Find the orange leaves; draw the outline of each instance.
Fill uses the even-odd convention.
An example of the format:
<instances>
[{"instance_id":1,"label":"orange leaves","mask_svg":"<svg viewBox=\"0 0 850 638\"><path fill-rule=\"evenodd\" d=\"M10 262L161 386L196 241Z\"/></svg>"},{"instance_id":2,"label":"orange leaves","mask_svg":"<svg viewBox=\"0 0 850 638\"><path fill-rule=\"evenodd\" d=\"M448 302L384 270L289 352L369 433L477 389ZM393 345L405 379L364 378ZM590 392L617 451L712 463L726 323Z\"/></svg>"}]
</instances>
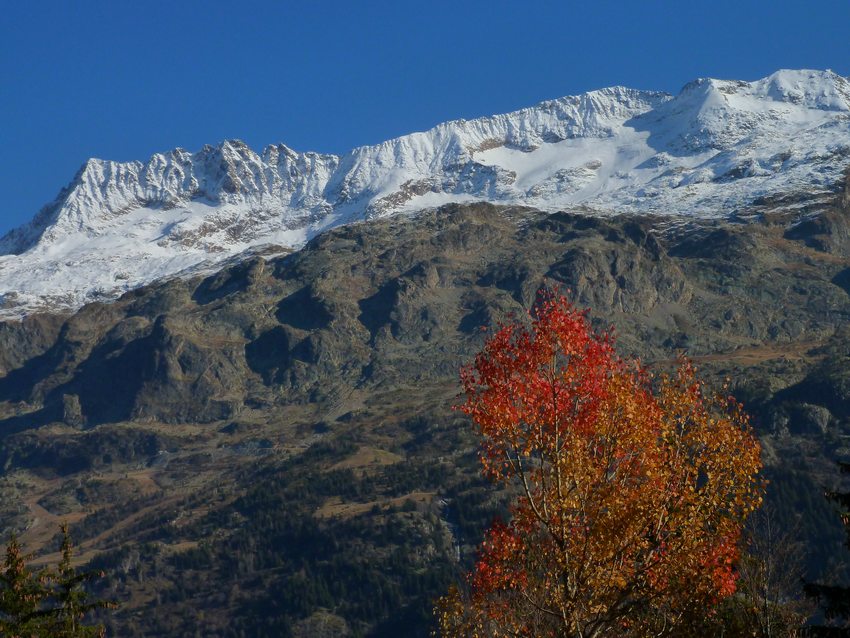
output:
<instances>
[{"instance_id":1,"label":"orange leaves","mask_svg":"<svg viewBox=\"0 0 850 638\"><path fill-rule=\"evenodd\" d=\"M734 592L737 545L743 520L760 502L759 447L741 406L732 399L709 393L687 362L672 377L662 377L653 389L650 376L637 362L617 358L610 335L594 333L585 312L576 311L565 298L551 296L536 307L529 329L518 323L499 327L473 362L460 373L466 402L459 408L470 416L482 438L481 461L485 475L519 485L521 495L513 506L511 523L495 526L487 536L470 580L471 594L462 614L488 635L643 635L652 627L670 628L689 611L712 604ZM443 599L441 627L446 635L474 635L454 629L449 600Z\"/></svg>"}]
</instances>

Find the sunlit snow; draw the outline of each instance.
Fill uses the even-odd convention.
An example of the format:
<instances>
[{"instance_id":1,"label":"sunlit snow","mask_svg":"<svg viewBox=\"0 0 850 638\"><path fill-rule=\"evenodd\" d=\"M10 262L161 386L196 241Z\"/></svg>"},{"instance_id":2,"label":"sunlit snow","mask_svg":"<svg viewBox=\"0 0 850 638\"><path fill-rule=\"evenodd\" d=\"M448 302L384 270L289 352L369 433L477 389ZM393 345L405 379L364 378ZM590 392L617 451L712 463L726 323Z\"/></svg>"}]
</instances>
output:
<instances>
[{"instance_id":1,"label":"sunlit snow","mask_svg":"<svg viewBox=\"0 0 850 638\"><path fill-rule=\"evenodd\" d=\"M605 214L623 212L710 217L727 217L760 197L788 193L817 197L835 189L850 161L850 81L829 71L781 71L756 82L700 80L687 84L677 96L616 87L550 101L509 114L443 123L431 130L356 149L343 156L296 152L283 145L269 146L259 155L237 140L191 153L181 149L153 156L147 163L90 160L66 189L28 224L0 239L0 314L16 317L43 307L75 308L93 299L108 299L153 280L208 267L265 243L297 248L315 234L333 226L455 202L474 201L527 205L549 210L577 207Z\"/></svg>"}]
</instances>

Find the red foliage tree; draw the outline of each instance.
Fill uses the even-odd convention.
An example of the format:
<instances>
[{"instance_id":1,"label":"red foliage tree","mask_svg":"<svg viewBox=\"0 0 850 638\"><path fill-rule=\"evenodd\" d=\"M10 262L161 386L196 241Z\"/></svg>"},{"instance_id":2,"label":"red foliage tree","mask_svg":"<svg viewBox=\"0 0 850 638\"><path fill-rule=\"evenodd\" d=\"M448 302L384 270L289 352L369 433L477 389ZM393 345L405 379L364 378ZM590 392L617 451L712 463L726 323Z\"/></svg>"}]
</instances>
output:
<instances>
[{"instance_id":1,"label":"red foliage tree","mask_svg":"<svg viewBox=\"0 0 850 638\"><path fill-rule=\"evenodd\" d=\"M519 323L503 326L488 339L482 352L460 375L466 398L461 410L470 416L481 437L483 472L494 481L519 487L510 523L494 525L487 535L469 579L469 596L455 589L437 603L441 632L448 636L640 636L669 634L735 591L735 566L743 521L761 500L760 449L740 405L732 397L709 394L689 364L683 364L675 375L654 380L637 361L619 359L610 336L593 332L585 312L576 311L565 298L552 296L537 305L529 329Z\"/></svg>"}]
</instances>

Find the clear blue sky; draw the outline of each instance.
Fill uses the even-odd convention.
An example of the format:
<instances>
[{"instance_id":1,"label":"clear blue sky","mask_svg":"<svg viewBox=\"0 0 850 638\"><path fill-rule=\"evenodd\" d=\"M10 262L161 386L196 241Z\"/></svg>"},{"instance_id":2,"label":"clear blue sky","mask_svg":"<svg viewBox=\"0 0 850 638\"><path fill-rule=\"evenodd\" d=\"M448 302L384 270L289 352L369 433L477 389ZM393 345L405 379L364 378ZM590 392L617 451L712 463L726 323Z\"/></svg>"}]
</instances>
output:
<instances>
[{"instance_id":1,"label":"clear blue sky","mask_svg":"<svg viewBox=\"0 0 850 638\"><path fill-rule=\"evenodd\" d=\"M850 76L850 0L575 1L497 1L389 0L238 2L179 0L40 2L4 2L0 29L0 233L28 220L65 185L88 156L119 160L139 159L179 146L192 150L230 138L240 138L256 149L281 141L296 149L340 152L432 126L441 121L509 111L547 99L616 84L672 92L699 76L755 80L781 68L828 68Z\"/></svg>"}]
</instances>

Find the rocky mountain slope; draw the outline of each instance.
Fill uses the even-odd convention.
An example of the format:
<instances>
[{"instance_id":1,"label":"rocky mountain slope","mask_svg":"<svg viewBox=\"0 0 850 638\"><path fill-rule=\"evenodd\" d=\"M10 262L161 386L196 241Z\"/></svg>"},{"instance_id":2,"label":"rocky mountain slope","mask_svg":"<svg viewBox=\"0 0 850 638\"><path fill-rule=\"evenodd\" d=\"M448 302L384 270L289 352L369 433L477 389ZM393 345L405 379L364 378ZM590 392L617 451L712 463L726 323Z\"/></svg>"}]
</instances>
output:
<instances>
[{"instance_id":1,"label":"rocky mountain slope","mask_svg":"<svg viewBox=\"0 0 850 638\"><path fill-rule=\"evenodd\" d=\"M799 206L762 203L731 220L649 215L600 216L484 204L460 204L328 230L291 255L247 259L215 273L163 281L125 294L113 303L91 303L72 316L38 315L0 325L0 532L18 528L28 549L56 551L56 522L70 520L84 559L110 573L109 593L126 602L110 623L112 636L230 636L426 635L431 601L451 581L501 502L477 477L475 447L464 420L449 410L458 391L457 370L483 343L480 328L526 310L542 286L561 286L603 326L614 325L621 349L663 369L686 351L715 384L728 375L755 417L771 482L769 498L789 526L801 511L814 574L837 556L842 531L821 490L832 478L832 457L849 450L850 191L845 180L833 196Z\"/></svg>"},{"instance_id":2,"label":"rocky mountain slope","mask_svg":"<svg viewBox=\"0 0 850 638\"><path fill-rule=\"evenodd\" d=\"M458 202L482 201L551 211L576 206L594 214L638 213L705 218L727 217L782 197L813 203L831 195L850 156L850 81L829 71L781 71L756 82L700 80L687 84L677 96L616 87L550 101L509 114L448 122L428 130L338 155L296 152L283 145L270 146L258 154L237 140L191 153L178 148L140 163L89 160L66 188L29 223L0 239L0 304L3 316L18 317L38 309L74 309L89 301L111 299L126 291L161 278L204 269L261 246L298 247L324 229L351 222Z\"/></svg>"}]
</instances>

